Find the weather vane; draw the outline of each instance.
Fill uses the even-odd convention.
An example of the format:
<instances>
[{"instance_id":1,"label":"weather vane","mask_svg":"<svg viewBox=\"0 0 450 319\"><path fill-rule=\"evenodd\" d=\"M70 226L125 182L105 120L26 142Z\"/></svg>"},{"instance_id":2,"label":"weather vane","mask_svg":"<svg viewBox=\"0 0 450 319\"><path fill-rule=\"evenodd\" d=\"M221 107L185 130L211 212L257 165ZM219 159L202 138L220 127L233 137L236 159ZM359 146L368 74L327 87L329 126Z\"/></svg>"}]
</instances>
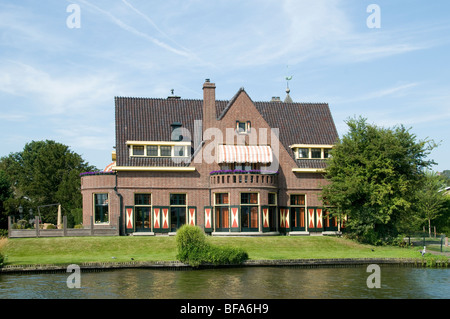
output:
<instances>
[{"instance_id":1,"label":"weather vane","mask_svg":"<svg viewBox=\"0 0 450 319\"><path fill-rule=\"evenodd\" d=\"M294 77L292 76L288 76L286 77L287 83L287 89L289 89L289 81Z\"/></svg>"},{"instance_id":2,"label":"weather vane","mask_svg":"<svg viewBox=\"0 0 450 319\"><path fill-rule=\"evenodd\" d=\"M285 78L287 82L287 90L289 90L289 81L293 78L292 74L291 76L286 76ZM288 66L287 67L288 69Z\"/></svg>"}]
</instances>

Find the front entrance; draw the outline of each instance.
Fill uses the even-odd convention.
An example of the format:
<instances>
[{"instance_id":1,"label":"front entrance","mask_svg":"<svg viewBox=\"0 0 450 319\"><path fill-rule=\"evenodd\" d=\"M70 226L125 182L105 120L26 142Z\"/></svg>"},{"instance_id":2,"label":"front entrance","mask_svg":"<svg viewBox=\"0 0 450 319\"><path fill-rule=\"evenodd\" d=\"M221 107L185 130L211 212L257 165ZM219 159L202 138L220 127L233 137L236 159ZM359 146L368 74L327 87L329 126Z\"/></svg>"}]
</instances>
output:
<instances>
[{"instance_id":1,"label":"front entrance","mask_svg":"<svg viewBox=\"0 0 450 319\"><path fill-rule=\"evenodd\" d=\"M170 210L170 219L171 223L170 231L172 232L176 232L176 230L186 223L186 208L184 207L171 207Z\"/></svg>"},{"instance_id":2,"label":"front entrance","mask_svg":"<svg viewBox=\"0 0 450 319\"><path fill-rule=\"evenodd\" d=\"M136 227L135 231L140 232L150 232L151 230L151 226L150 211L151 211L150 207L136 207L135 210L135 227Z\"/></svg>"},{"instance_id":3,"label":"front entrance","mask_svg":"<svg viewBox=\"0 0 450 319\"><path fill-rule=\"evenodd\" d=\"M241 231L245 232L248 231L258 231L258 206L241 206Z\"/></svg>"},{"instance_id":4,"label":"front entrance","mask_svg":"<svg viewBox=\"0 0 450 319\"><path fill-rule=\"evenodd\" d=\"M303 207L291 207L290 212L290 219L291 217L290 226L292 231L305 231L305 208Z\"/></svg>"}]
</instances>

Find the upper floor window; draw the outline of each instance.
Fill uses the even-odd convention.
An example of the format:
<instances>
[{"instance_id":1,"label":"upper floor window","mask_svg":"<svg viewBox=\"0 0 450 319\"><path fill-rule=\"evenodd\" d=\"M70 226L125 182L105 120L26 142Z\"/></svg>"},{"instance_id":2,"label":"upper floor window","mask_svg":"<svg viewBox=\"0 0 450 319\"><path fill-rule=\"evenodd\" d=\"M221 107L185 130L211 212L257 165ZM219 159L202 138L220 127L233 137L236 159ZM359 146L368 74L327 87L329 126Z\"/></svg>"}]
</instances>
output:
<instances>
[{"instance_id":1,"label":"upper floor window","mask_svg":"<svg viewBox=\"0 0 450 319\"><path fill-rule=\"evenodd\" d=\"M318 148L311 148L311 158L318 159L322 158L322 149Z\"/></svg>"},{"instance_id":2,"label":"upper floor window","mask_svg":"<svg viewBox=\"0 0 450 319\"><path fill-rule=\"evenodd\" d=\"M296 159L326 159L331 157L330 153L331 147L308 147L304 146L306 147L293 147Z\"/></svg>"},{"instance_id":3,"label":"upper floor window","mask_svg":"<svg viewBox=\"0 0 450 319\"><path fill-rule=\"evenodd\" d=\"M237 121L236 124L236 129L239 134L245 134L250 133L251 126L251 122L249 121Z\"/></svg>"},{"instance_id":4,"label":"upper floor window","mask_svg":"<svg viewBox=\"0 0 450 319\"><path fill-rule=\"evenodd\" d=\"M162 144L158 144L158 142L146 142L150 144L147 144L144 142L126 142L129 146L130 150L130 156L149 157L185 157L189 156L191 148L190 142L172 142L174 143L166 142L159 142Z\"/></svg>"},{"instance_id":5,"label":"upper floor window","mask_svg":"<svg viewBox=\"0 0 450 319\"><path fill-rule=\"evenodd\" d=\"M174 156L181 156L179 157L185 156L186 150L186 146L174 146Z\"/></svg>"},{"instance_id":6,"label":"upper floor window","mask_svg":"<svg viewBox=\"0 0 450 319\"><path fill-rule=\"evenodd\" d=\"M172 146L162 146L161 144L160 149L160 156L165 157L170 157L172 154Z\"/></svg>"},{"instance_id":7,"label":"upper floor window","mask_svg":"<svg viewBox=\"0 0 450 319\"><path fill-rule=\"evenodd\" d=\"M156 157L157 157L159 153L158 152L158 145L148 145L147 148L147 156Z\"/></svg>"},{"instance_id":8,"label":"upper floor window","mask_svg":"<svg viewBox=\"0 0 450 319\"><path fill-rule=\"evenodd\" d=\"M144 146L133 146L133 155L136 156L143 156L145 154L144 150Z\"/></svg>"}]
</instances>

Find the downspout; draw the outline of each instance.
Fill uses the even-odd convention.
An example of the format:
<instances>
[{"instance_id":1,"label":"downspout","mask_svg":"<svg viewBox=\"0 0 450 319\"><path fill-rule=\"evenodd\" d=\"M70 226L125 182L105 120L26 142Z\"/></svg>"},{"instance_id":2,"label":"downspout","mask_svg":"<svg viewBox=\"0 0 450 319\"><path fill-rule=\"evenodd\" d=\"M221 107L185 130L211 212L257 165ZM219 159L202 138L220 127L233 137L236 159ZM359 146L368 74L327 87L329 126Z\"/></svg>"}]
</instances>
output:
<instances>
[{"instance_id":1,"label":"downspout","mask_svg":"<svg viewBox=\"0 0 450 319\"><path fill-rule=\"evenodd\" d=\"M119 234L121 235L125 235L125 233L123 227L123 209L122 211L123 203L123 198L121 194L117 191L118 179L118 172L115 172L115 184L114 191L119 198Z\"/></svg>"}]
</instances>

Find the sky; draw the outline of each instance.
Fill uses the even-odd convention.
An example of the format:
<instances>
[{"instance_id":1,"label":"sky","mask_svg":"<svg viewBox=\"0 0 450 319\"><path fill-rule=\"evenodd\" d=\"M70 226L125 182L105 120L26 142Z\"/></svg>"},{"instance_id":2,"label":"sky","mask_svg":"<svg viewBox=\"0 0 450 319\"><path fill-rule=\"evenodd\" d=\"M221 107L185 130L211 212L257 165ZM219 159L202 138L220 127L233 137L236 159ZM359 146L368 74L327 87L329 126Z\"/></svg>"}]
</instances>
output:
<instances>
[{"instance_id":1,"label":"sky","mask_svg":"<svg viewBox=\"0 0 450 319\"><path fill-rule=\"evenodd\" d=\"M188 99L202 99L202 85L207 78L216 84L216 99L229 101L242 86L253 101L268 101L274 96L285 97L288 76L291 97L296 102L328 102L340 137L347 132L346 119L363 116L370 123L383 127L406 126L418 140L432 140L440 145L428 156L438 164L431 168L436 171L450 170L450 1L444 0L304 0L168 0L164 1L124 0L44 0L0 0L0 157L22 150L27 142L43 140L53 140L68 146L90 164L102 169L110 163L115 139L114 96L165 98L172 94Z\"/></svg>"}]
</instances>

